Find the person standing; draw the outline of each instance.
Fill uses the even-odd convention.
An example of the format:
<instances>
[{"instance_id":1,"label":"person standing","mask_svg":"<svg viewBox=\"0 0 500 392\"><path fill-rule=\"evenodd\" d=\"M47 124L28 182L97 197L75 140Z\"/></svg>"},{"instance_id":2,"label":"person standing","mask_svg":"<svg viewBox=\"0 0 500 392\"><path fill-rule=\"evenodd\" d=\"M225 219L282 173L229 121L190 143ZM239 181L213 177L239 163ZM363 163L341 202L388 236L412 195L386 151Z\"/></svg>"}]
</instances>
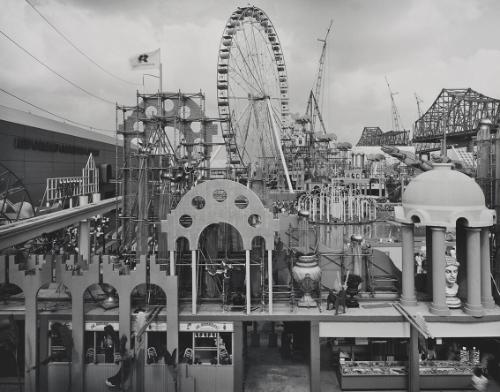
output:
<instances>
[{"instance_id":1,"label":"person standing","mask_svg":"<svg viewBox=\"0 0 500 392\"><path fill-rule=\"evenodd\" d=\"M124 334L120 339L120 359L121 365L119 371L113 376L107 379L105 383L108 387L115 388L121 388L128 378L131 372L132 367L132 363L134 356L126 347L127 342L127 338Z\"/></svg>"}]
</instances>

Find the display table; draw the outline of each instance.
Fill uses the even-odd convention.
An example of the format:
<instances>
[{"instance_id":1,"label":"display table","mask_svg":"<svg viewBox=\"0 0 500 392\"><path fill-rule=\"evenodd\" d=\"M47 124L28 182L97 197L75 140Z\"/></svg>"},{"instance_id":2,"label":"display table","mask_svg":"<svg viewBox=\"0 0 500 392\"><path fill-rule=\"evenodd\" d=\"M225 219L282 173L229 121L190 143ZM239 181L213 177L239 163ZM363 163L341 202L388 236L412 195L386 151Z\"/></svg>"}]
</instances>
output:
<instances>
[{"instance_id":1,"label":"display table","mask_svg":"<svg viewBox=\"0 0 500 392\"><path fill-rule=\"evenodd\" d=\"M422 389L469 389L473 390L471 380L472 372L474 365L467 363L462 363L458 361L437 361L425 361L420 363L420 368L419 372L420 376L420 385Z\"/></svg>"},{"instance_id":2,"label":"display table","mask_svg":"<svg viewBox=\"0 0 500 392\"><path fill-rule=\"evenodd\" d=\"M381 390L396 389L403 390L407 389L407 365L405 362L367 361L348 361L340 363L340 385L343 390Z\"/></svg>"},{"instance_id":3,"label":"display table","mask_svg":"<svg viewBox=\"0 0 500 392\"><path fill-rule=\"evenodd\" d=\"M385 390L396 389L403 390L407 389L408 383L408 371L406 362L389 361L348 361L340 363L339 374L340 372L339 381L343 390ZM471 378L473 365L456 361L427 361L421 363L419 372L420 376L420 386L422 390L467 389L473 389L471 383Z\"/></svg>"}]
</instances>

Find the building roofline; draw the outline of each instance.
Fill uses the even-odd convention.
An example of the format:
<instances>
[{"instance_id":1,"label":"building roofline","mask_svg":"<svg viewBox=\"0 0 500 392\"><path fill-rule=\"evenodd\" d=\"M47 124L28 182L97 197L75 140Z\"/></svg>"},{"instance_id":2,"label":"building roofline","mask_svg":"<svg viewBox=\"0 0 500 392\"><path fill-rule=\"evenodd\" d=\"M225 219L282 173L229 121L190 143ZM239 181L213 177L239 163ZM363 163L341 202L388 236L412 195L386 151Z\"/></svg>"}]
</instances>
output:
<instances>
[{"instance_id":1,"label":"building roofline","mask_svg":"<svg viewBox=\"0 0 500 392\"><path fill-rule=\"evenodd\" d=\"M0 105L0 120L32 127L67 135L114 145L116 144L115 138L103 134L99 132L86 129L77 126L54 120L27 112L2 105Z\"/></svg>"}]
</instances>

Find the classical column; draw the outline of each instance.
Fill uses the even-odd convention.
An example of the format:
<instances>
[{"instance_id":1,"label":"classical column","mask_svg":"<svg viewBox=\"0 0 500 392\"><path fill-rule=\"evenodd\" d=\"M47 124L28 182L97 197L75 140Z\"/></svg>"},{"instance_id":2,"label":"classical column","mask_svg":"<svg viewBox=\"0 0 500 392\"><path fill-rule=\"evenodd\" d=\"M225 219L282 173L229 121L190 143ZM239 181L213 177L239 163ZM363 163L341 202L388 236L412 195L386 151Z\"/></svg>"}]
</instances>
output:
<instances>
[{"instance_id":1,"label":"classical column","mask_svg":"<svg viewBox=\"0 0 500 392\"><path fill-rule=\"evenodd\" d=\"M175 251L171 250L169 253L170 259L170 274L171 276L175 276L176 274L175 255Z\"/></svg>"},{"instance_id":2,"label":"classical column","mask_svg":"<svg viewBox=\"0 0 500 392\"><path fill-rule=\"evenodd\" d=\"M480 246L480 228L470 228L466 227L466 232L467 252L466 250L467 258L466 265L467 271L467 301L464 308L465 312L475 317L480 317L484 315L483 308L481 302L481 290L480 286L481 280L481 267L479 262L481 257Z\"/></svg>"},{"instance_id":3,"label":"classical column","mask_svg":"<svg viewBox=\"0 0 500 392\"><path fill-rule=\"evenodd\" d=\"M246 313L250 315L251 309L251 297L250 276L250 250L245 250L245 269L246 273L245 273L246 295Z\"/></svg>"},{"instance_id":4,"label":"classical column","mask_svg":"<svg viewBox=\"0 0 500 392\"><path fill-rule=\"evenodd\" d=\"M490 254L489 229L485 227L481 229L481 235L480 233L481 243L481 302L484 308L491 308L495 307L495 303L492 296L491 289L491 275Z\"/></svg>"},{"instance_id":5,"label":"classical column","mask_svg":"<svg viewBox=\"0 0 500 392\"><path fill-rule=\"evenodd\" d=\"M272 256L272 250L267 250L268 256L268 310L269 314L273 314L273 277Z\"/></svg>"},{"instance_id":6,"label":"classical column","mask_svg":"<svg viewBox=\"0 0 500 392\"><path fill-rule=\"evenodd\" d=\"M400 301L403 306L413 306L417 305L415 290L415 284L414 263L415 265L414 256L414 228L413 224L403 224L402 227L402 295Z\"/></svg>"},{"instance_id":7,"label":"classical column","mask_svg":"<svg viewBox=\"0 0 500 392\"><path fill-rule=\"evenodd\" d=\"M192 314L196 314L197 312L197 259L196 250L192 250L191 252L192 256L191 266L192 272Z\"/></svg>"},{"instance_id":8,"label":"classical column","mask_svg":"<svg viewBox=\"0 0 500 392\"><path fill-rule=\"evenodd\" d=\"M445 227L431 227L432 245L432 277L433 299L430 309L432 313L440 315L448 315L450 312L446 304L445 281Z\"/></svg>"}]
</instances>

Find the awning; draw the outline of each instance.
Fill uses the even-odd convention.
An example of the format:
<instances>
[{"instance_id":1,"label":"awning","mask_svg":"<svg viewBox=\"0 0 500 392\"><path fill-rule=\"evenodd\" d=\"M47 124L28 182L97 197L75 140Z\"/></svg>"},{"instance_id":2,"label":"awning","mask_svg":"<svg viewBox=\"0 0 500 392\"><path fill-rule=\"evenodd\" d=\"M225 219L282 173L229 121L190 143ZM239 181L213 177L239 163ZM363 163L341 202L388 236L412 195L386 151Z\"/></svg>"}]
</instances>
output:
<instances>
[{"instance_id":1,"label":"awning","mask_svg":"<svg viewBox=\"0 0 500 392\"><path fill-rule=\"evenodd\" d=\"M408 338L410 335L410 323L401 321L399 322L319 322L319 337L369 337Z\"/></svg>"},{"instance_id":2,"label":"awning","mask_svg":"<svg viewBox=\"0 0 500 392\"><path fill-rule=\"evenodd\" d=\"M447 322L427 322L426 324L432 336L445 338L446 337L500 337L500 321L484 322L471 322L463 323L453 322L455 323Z\"/></svg>"}]
</instances>

